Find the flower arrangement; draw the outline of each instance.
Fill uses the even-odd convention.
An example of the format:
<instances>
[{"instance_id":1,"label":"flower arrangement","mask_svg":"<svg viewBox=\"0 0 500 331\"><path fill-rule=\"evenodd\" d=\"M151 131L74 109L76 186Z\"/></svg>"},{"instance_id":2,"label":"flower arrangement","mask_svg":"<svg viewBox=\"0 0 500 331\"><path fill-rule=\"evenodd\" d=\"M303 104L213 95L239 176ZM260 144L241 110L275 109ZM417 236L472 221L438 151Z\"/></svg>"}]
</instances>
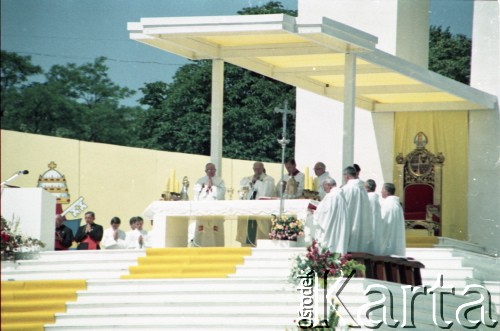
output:
<instances>
[{"instance_id":1,"label":"flower arrangement","mask_svg":"<svg viewBox=\"0 0 500 331\"><path fill-rule=\"evenodd\" d=\"M315 239L312 243L307 249L307 253L303 253L296 256L292 263L292 267L289 279L291 283L311 286L315 286L316 280L320 287L326 287L328 278L343 277L349 277L353 271L359 270L364 271L365 266L350 258L349 254L342 254L329 251L326 247L322 247ZM340 315L338 311L339 307L339 302L332 298L329 307L329 311L326 317L326 325L323 320L319 325L314 327L315 330L336 330L340 319Z\"/></svg>"},{"instance_id":2,"label":"flower arrangement","mask_svg":"<svg viewBox=\"0 0 500 331\"><path fill-rule=\"evenodd\" d=\"M12 261L16 260L16 255L30 255L38 253L40 248L46 246L42 241L28 237L21 233L19 229L19 220L8 222L2 215L1 220L1 256L2 260L8 260Z\"/></svg>"},{"instance_id":3,"label":"flower arrangement","mask_svg":"<svg viewBox=\"0 0 500 331\"><path fill-rule=\"evenodd\" d=\"M349 254L343 254L331 252L325 247L323 247L314 239L312 243L307 249L307 254L299 254L294 260L290 276L290 281L296 284L300 277L312 271L316 273L319 279L324 279L330 277L350 276L351 272L356 270L365 271L365 266L352 259L351 261Z\"/></svg>"},{"instance_id":4,"label":"flower arrangement","mask_svg":"<svg viewBox=\"0 0 500 331\"><path fill-rule=\"evenodd\" d=\"M281 240L286 240L297 241L298 237L304 235L304 225L303 221L299 220L295 216L285 215L281 215L281 217L273 214L272 221L271 231L269 234L270 239Z\"/></svg>"}]
</instances>

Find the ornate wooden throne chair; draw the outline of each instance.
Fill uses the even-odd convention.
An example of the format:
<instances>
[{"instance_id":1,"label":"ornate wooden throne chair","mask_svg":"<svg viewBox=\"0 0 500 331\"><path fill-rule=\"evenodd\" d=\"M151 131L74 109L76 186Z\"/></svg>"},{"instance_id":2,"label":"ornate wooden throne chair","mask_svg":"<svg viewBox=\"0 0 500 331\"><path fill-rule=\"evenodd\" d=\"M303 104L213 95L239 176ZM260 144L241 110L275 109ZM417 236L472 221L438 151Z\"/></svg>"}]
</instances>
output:
<instances>
[{"instance_id":1,"label":"ornate wooden throne chair","mask_svg":"<svg viewBox=\"0 0 500 331\"><path fill-rule=\"evenodd\" d=\"M426 229L430 235L441 236L441 206L442 184L442 170L444 159L442 152L435 155L424 148L428 141L426 135L421 131L415 136L414 141L416 148L405 156L400 152L396 158L398 177L397 187L403 207L406 226L407 229Z\"/></svg>"}]
</instances>

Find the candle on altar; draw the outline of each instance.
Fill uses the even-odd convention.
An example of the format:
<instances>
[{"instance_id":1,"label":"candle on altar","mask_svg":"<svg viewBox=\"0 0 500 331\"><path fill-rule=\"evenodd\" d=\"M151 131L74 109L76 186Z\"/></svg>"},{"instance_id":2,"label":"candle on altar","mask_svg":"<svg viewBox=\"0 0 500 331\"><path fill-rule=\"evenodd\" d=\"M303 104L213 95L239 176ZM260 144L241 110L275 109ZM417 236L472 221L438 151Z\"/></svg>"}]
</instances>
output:
<instances>
[{"instance_id":1,"label":"candle on altar","mask_svg":"<svg viewBox=\"0 0 500 331\"><path fill-rule=\"evenodd\" d=\"M305 179L304 185L304 189L309 189L309 179L310 181L309 172L309 167L306 167L305 170L305 176L304 181Z\"/></svg>"},{"instance_id":2,"label":"candle on altar","mask_svg":"<svg viewBox=\"0 0 500 331\"><path fill-rule=\"evenodd\" d=\"M169 192L173 192L175 188L175 169L173 169L171 175L170 183L170 187Z\"/></svg>"},{"instance_id":3,"label":"candle on altar","mask_svg":"<svg viewBox=\"0 0 500 331\"><path fill-rule=\"evenodd\" d=\"M165 191L168 192L170 191L170 178L167 178L166 182Z\"/></svg>"}]
</instances>

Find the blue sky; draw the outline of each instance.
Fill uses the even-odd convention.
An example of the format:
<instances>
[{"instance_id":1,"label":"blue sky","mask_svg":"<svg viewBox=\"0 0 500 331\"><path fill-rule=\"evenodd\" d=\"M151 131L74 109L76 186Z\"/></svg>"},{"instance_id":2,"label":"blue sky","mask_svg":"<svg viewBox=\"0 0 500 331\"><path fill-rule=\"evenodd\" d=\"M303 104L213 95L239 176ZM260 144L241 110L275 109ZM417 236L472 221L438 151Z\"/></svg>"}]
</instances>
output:
<instances>
[{"instance_id":1,"label":"blue sky","mask_svg":"<svg viewBox=\"0 0 500 331\"><path fill-rule=\"evenodd\" d=\"M162 81L169 82L177 69L187 61L176 56L130 40L128 36L127 22L139 21L141 17L233 15L239 10L245 7L260 5L268 1L242 0L17 0L1 0L1 49L31 56L33 63L47 70L53 65L71 62L79 64L91 62L98 56L108 57L109 74L112 80L119 85L128 87L136 90L147 82ZM472 0L431 0L430 17L431 25L449 27L452 32L471 36L472 14ZM281 0L284 7L290 9L297 9L297 0Z\"/></svg>"}]
</instances>

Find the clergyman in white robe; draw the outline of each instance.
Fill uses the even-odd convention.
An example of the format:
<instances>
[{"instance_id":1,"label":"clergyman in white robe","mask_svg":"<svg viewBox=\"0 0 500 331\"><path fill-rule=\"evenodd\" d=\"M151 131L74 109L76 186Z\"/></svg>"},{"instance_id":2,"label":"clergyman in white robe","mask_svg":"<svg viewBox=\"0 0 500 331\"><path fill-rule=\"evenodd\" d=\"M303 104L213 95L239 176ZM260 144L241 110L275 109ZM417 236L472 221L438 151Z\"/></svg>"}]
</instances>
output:
<instances>
[{"instance_id":1,"label":"clergyman in white robe","mask_svg":"<svg viewBox=\"0 0 500 331\"><path fill-rule=\"evenodd\" d=\"M126 248L129 249L139 249L144 248L145 236L148 233L144 231L144 230L142 231L136 228L126 233ZM143 231L146 233L144 235Z\"/></svg>"},{"instance_id":2,"label":"clergyman in white robe","mask_svg":"<svg viewBox=\"0 0 500 331\"><path fill-rule=\"evenodd\" d=\"M330 178L329 172L327 171L326 170L326 165L322 162L317 162L314 167L314 171L317 177L313 179L313 188L314 188L318 189L317 190L321 201L327 193L323 187L323 183L326 179Z\"/></svg>"},{"instance_id":3,"label":"clergyman in white robe","mask_svg":"<svg viewBox=\"0 0 500 331\"><path fill-rule=\"evenodd\" d=\"M126 241L125 243L126 236L125 232L119 229L115 229L111 227L104 230L103 234L103 238L101 242L101 246L105 249L125 249L126 247Z\"/></svg>"},{"instance_id":4,"label":"clergyman in white robe","mask_svg":"<svg viewBox=\"0 0 500 331\"><path fill-rule=\"evenodd\" d=\"M370 204L367 193L362 181L355 177L357 173L353 167L347 167L344 171L344 176L346 183L342 188L346 200L351 227L351 231L348 250L350 252L363 252L373 254L373 246L372 248L374 232Z\"/></svg>"},{"instance_id":5,"label":"clergyman in white robe","mask_svg":"<svg viewBox=\"0 0 500 331\"><path fill-rule=\"evenodd\" d=\"M350 233L350 225L347 206L343 192L340 188L334 187L326 194L314 213L314 223L316 227L316 231L315 237L323 246L328 248L332 252L336 252L344 254L347 252Z\"/></svg>"},{"instance_id":6,"label":"clergyman in white robe","mask_svg":"<svg viewBox=\"0 0 500 331\"><path fill-rule=\"evenodd\" d=\"M224 247L224 219L215 219L208 217L197 217L195 231L193 242L193 246L200 247ZM226 188L223 180L219 177L215 176L216 171L214 163L208 163L205 168L206 175L199 179L194 186L194 200L224 200Z\"/></svg>"},{"instance_id":7,"label":"clergyman in white robe","mask_svg":"<svg viewBox=\"0 0 500 331\"><path fill-rule=\"evenodd\" d=\"M285 167L288 173L283 175L283 182L279 181L276 187L276 191L278 192L278 196L283 195L285 199L298 199L302 197L304 189L305 181L305 175L296 168L296 162L294 159L290 159L285 162ZM292 189L291 184L296 183L296 187Z\"/></svg>"},{"instance_id":8,"label":"clergyman in white robe","mask_svg":"<svg viewBox=\"0 0 500 331\"><path fill-rule=\"evenodd\" d=\"M240 182L240 192L242 200L257 200L266 197L275 197L275 182L273 178L265 173L265 169L262 162L255 162L253 166L254 175L243 178ZM249 245L256 246L256 239L269 239L269 235L271 228L271 221L268 216L264 219L256 219L248 220L247 217L239 217L238 220L237 233L236 240L243 245ZM253 233L255 234L255 238L253 238Z\"/></svg>"},{"instance_id":9,"label":"clergyman in white robe","mask_svg":"<svg viewBox=\"0 0 500 331\"><path fill-rule=\"evenodd\" d=\"M372 253L376 255L380 255L383 251L384 238L382 218L381 217L381 210L380 197L375 191L376 187L376 183L373 179L369 179L363 183L367 191L368 196L370 203L372 219L374 232L373 242L372 249L373 247Z\"/></svg>"},{"instance_id":10,"label":"clergyman in white robe","mask_svg":"<svg viewBox=\"0 0 500 331\"><path fill-rule=\"evenodd\" d=\"M383 227L384 240L382 246L382 250L381 255L387 255L406 256L406 238L404 216L399 197L392 195L394 193L387 193L386 184L382 190L382 197L384 198L381 204L381 212Z\"/></svg>"},{"instance_id":11,"label":"clergyman in white robe","mask_svg":"<svg viewBox=\"0 0 500 331\"><path fill-rule=\"evenodd\" d=\"M139 215L131 218L130 225L131 223L132 230L126 233L126 248L131 249L141 249L147 247L151 247L145 245L150 242L148 232L142 228L144 223L143 219Z\"/></svg>"}]
</instances>

